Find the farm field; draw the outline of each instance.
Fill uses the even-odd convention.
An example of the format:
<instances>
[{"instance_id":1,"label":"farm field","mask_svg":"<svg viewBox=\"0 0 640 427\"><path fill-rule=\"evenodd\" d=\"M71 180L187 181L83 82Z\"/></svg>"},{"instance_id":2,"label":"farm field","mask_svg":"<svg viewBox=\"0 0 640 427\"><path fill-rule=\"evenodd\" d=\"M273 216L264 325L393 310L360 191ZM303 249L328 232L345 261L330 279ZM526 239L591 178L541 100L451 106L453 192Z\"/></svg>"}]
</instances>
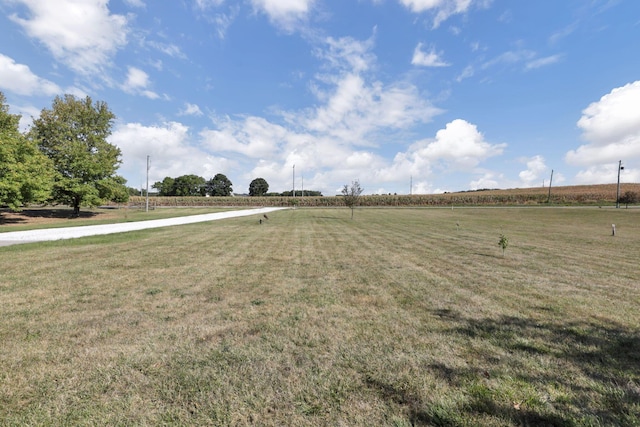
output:
<instances>
[{"instance_id":1,"label":"farm field","mask_svg":"<svg viewBox=\"0 0 640 427\"><path fill-rule=\"evenodd\" d=\"M579 426L640 425L640 270L640 209L580 208L446 208L356 209L354 221L347 209L300 209L275 212L262 224L252 217L113 235L0 248L0 419L4 425L365 425L507 426L530 425ZM505 252L497 245L501 232L510 240ZM610 235L615 222L618 235Z\"/></svg>"}]
</instances>

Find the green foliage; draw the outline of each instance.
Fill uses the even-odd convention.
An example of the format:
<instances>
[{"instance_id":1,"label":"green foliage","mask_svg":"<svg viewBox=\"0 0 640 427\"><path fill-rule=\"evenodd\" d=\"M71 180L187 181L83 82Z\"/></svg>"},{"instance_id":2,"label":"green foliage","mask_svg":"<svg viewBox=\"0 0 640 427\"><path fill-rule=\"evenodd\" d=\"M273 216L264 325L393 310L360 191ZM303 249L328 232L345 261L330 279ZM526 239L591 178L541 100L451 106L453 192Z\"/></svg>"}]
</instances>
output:
<instances>
[{"instance_id":1,"label":"green foliage","mask_svg":"<svg viewBox=\"0 0 640 427\"><path fill-rule=\"evenodd\" d=\"M19 122L20 116L9 114L4 95L0 91L0 205L7 205L13 210L19 210L24 204L42 202L49 198L52 184L53 171L52 162L41 153L33 142L26 139L19 131Z\"/></svg>"},{"instance_id":2,"label":"green foliage","mask_svg":"<svg viewBox=\"0 0 640 427\"><path fill-rule=\"evenodd\" d=\"M358 204L359 198L364 189L360 185L359 181L356 180L352 182L351 186L345 184L342 190L342 193L345 205L351 209L351 218L353 219L354 208Z\"/></svg>"},{"instance_id":3,"label":"green foliage","mask_svg":"<svg viewBox=\"0 0 640 427\"><path fill-rule=\"evenodd\" d=\"M509 241L508 237L501 233L500 236L498 244L498 246L502 248L503 256L509 243Z\"/></svg>"},{"instance_id":4,"label":"green foliage","mask_svg":"<svg viewBox=\"0 0 640 427\"><path fill-rule=\"evenodd\" d=\"M165 177L162 182L157 182L152 185L152 188L158 190L158 196L171 196L176 194L173 194L174 188L175 179L170 177Z\"/></svg>"},{"instance_id":5,"label":"green foliage","mask_svg":"<svg viewBox=\"0 0 640 427\"><path fill-rule=\"evenodd\" d=\"M219 196L223 197L232 195L232 183L224 174L218 173L210 180L206 182L206 192L211 196Z\"/></svg>"},{"instance_id":6,"label":"green foliage","mask_svg":"<svg viewBox=\"0 0 640 427\"><path fill-rule=\"evenodd\" d=\"M625 204L628 209L628 204L633 204L638 203L639 198L637 193L633 191L626 191L619 199L619 203Z\"/></svg>"},{"instance_id":7,"label":"green foliage","mask_svg":"<svg viewBox=\"0 0 640 427\"><path fill-rule=\"evenodd\" d=\"M172 196L205 196L205 187L206 183L205 179L199 176L192 174L188 175L184 175L176 178L173 184Z\"/></svg>"},{"instance_id":8,"label":"green foliage","mask_svg":"<svg viewBox=\"0 0 640 427\"><path fill-rule=\"evenodd\" d=\"M269 186L266 180L262 178L257 178L252 180L249 187L249 196L263 196L268 192Z\"/></svg>"},{"instance_id":9,"label":"green foliage","mask_svg":"<svg viewBox=\"0 0 640 427\"><path fill-rule=\"evenodd\" d=\"M93 102L90 97L79 99L72 95L54 98L51 109L43 109L39 118L35 119L29 136L44 154L52 160L56 173L54 180L52 196L55 201L73 206L74 212L78 214L81 205L93 206L102 202L104 196L111 193L103 191L106 185L102 181L113 177L120 163L121 150L106 141L111 132L112 124L115 116L109 109L106 103L101 101Z\"/></svg>"}]
</instances>

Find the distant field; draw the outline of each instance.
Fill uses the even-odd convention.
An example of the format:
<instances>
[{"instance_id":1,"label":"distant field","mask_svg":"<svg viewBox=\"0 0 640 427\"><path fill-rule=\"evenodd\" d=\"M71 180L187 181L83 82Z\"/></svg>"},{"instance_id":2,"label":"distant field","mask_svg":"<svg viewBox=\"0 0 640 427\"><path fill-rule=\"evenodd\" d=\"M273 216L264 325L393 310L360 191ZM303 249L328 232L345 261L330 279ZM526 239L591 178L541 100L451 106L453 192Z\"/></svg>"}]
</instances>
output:
<instances>
[{"instance_id":1,"label":"distant field","mask_svg":"<svg viewBox=\"0 0 640 427\"><path fill-rule=\"evenodd\" d=\"M551 187L551 194L548 187L541 187L518 189L470 191L440 194L400 195L394 194L361 196L360 201L361 206L438 206L463 205L468 206L495 205L507 205L511 206L526 205L595 205L604 206L615 205L617 192L617 184ZM244 197L150 197L150 203L154 206L285 206L334 207L343 205L343 199L334 195L325 195L325 197ZM621 196L626 191L633 191L640 195L640 183L623 183L621 187ZM143 206L147 200L142 197L132 197L128 204L132 206Z\"/></svg>"},{"instance_id":2,"label":"distant field","mask_svg":"<svg viewBox=\"0 0 640 427\"><path fill-rule=\"evenodd\" d=\"M0 425L180 425L519 426L631 426L640 424L640 270L640 209L535 208L357 209L353 221L347 209L300 209L275 212L265 224L252 217L74 240L0 247ZM501 232L510 239L504 255L497 244ZM610 236L613 222L618 236Z\"/></svg>"}]
</instances>

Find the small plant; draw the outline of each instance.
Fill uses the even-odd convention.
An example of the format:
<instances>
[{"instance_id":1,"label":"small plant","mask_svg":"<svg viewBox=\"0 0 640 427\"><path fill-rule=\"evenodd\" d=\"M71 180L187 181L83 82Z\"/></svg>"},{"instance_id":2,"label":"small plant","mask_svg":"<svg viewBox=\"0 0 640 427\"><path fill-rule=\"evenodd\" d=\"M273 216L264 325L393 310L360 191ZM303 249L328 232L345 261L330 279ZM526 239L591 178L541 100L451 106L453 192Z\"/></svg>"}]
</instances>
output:
<instances>
[{"instance_id":1,"label":"small plant","mask_svg":"<svg viewBox=\"0 0 640 427\"><path fill-rule=\"evenodd\" d=\"M503 255L504 256L505 251L509 243L509 238L502 233L501 232L500 237L498 244L502 249Z\"/></svg>"}]
</instances>

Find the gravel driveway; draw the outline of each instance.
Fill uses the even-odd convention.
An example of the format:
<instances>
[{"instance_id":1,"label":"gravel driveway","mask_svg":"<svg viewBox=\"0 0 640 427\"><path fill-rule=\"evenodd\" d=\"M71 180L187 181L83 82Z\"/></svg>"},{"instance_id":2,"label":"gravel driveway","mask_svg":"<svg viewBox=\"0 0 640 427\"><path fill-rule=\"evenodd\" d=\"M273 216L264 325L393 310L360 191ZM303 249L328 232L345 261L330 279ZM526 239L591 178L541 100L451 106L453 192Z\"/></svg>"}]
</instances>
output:
<instances>
[{"instance_id":1,"label":"gravel driveway","mask_svg":"<svg viewBox=\"0 0 640 427\"><path fill-rule=\"evenodd\" d=\"M153 220L111 224L84 226L33 230L0 233L0 246L4 246L22 243L68 239L96 235L101 235L124 232L186 224L218 220L222 219L264 214L272 211L281 210L287 208L261 208L255 209L223 212Z\"/></svg>"}]
</instances>

